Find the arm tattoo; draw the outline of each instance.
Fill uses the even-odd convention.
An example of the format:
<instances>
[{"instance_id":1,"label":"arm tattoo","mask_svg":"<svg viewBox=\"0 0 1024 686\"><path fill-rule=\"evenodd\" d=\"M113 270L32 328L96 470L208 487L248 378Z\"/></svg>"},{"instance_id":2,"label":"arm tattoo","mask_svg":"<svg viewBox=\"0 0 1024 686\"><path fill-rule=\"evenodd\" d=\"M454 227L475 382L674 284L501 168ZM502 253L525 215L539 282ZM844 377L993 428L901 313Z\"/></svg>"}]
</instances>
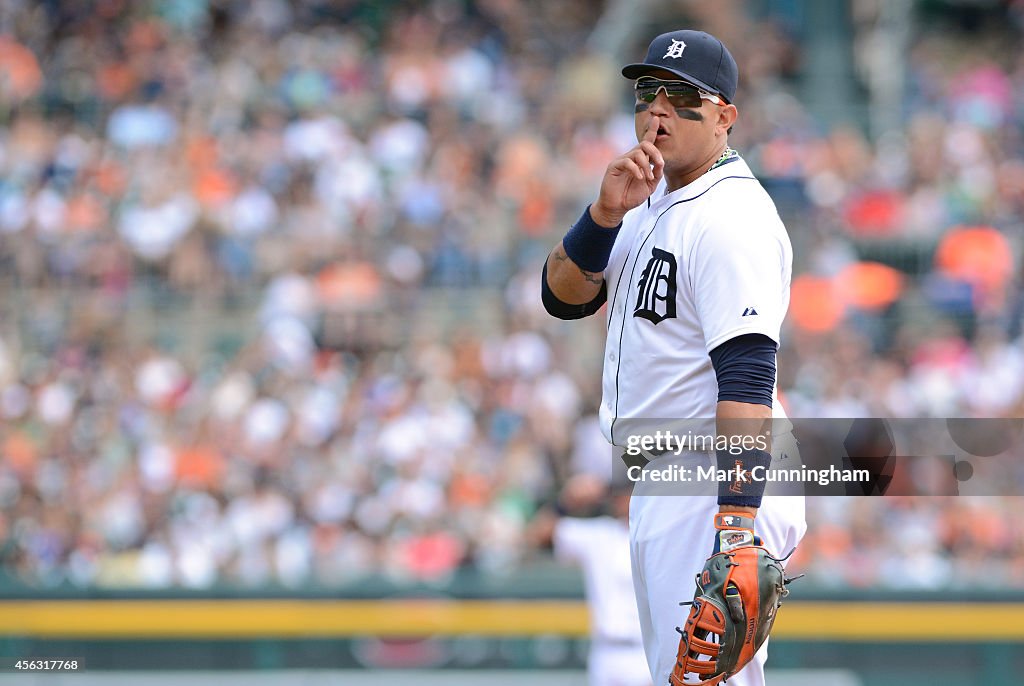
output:
<instances>
[{"instance_id":1,"label":"arm tattoo","mask_svg":"<svg viewBox=\"0 0 1024 686\"><path fill-rule=\"evenodd\" d=\"M563 247L560 243L556 246L552 256L555 260L560 262L569 261L580 271L586 281L593 284L600 285L604 282L603 273L597 272L591 272L584 270L570 260Z\"/></svg>"},{"instance_id":2,"label":"arm tattoo","mask_svg":"<svg viewBox=\"0 0 1024 686\"><path fill-rule=\"evenodd\" d=\"M604 282L603 274L590 272L580 269L580 271L583 275L586 281L596 285L600 285Z\"/></svg>"}]
</instances>

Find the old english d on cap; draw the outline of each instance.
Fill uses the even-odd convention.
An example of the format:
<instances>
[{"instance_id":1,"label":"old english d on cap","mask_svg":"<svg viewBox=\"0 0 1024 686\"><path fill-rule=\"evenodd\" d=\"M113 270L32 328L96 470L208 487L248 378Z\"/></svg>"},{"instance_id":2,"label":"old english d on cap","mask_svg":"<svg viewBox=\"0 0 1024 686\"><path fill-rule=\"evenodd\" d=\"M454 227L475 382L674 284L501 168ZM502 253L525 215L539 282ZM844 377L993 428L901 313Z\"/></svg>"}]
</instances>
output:
<instances>
[{"instance_id":1,"label":"old english d on cap","mask_svg":"<svg viewBox=\"0 0 1024 686\"><path fill-rule=\"evenodd\" d=\"M650 45L644 62L627 65L621 70L624 77L635 80L658 69L666 70L691 83L723 97L731 103L734 98L738 77L738 70L735 60L721 41L706 32L691 30L678 30L657 36Z\"/></svg>"}]
</instances>

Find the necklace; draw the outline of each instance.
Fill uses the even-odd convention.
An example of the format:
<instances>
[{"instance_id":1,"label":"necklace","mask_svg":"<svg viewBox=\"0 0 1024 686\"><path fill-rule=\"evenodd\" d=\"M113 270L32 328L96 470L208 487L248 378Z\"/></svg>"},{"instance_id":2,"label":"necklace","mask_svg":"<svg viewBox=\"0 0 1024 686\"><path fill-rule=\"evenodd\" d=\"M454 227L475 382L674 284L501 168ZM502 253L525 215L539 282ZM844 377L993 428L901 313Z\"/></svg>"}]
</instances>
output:
<instances>
[{"instance_id":1,"label":"necklace","mask_svg":"<svg viewBox=\"0 0 1024 686\"><path fill-rule=\"evenodd\" d=\"M724 164L728 161L738 156L737 152L727 146L720 157L717 160L707 171L710 171Z\"/></svg>"}]
</instances>

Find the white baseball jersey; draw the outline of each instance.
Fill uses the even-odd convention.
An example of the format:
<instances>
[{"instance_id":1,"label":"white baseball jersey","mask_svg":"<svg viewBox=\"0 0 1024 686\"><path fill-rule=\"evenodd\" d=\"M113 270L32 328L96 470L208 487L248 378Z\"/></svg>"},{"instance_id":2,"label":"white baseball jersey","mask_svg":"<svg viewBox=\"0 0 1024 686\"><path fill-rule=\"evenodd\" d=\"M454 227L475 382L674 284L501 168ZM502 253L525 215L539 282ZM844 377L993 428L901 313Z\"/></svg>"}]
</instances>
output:
<instances>
[{"instance_id":1,"label":"white baseball jersey","mask_svg":"<svg viewBox=\"0 0 1024 686\"><path fill-rule=\"evenodd\" d=\"M591 647L588 662L589 683L593 686L650 686L648 667L643 648L639 613L632 580L629 535L629 528L626 522L606 516L595 518L561 518L554 529L553 542L555 554L560 559L577 563L582 567L591 627Z\"/></svg>"},{"instance_id":2,"label":"white baseball jersey","mask_svg":"<svg viewBox=\"0 0 1024 686\"><path fill-rule=\"evenodd\" d=\"M582 569L590 613L591 635L594 640L634 644L638 649L640 645L640 625L637 607L633 594L629 553L629 529L626 523L613 517L606 516L595 518L562 517L557 523L553 537L553 548L558 559L579 564Z\"/></svg>"},{"instance_id":3,"label":"white baseball jersey","mask_svg":"<svg viewBox=\"0 0 1024 686\"><path fill-rule=\"evenodd\" d=\"M666 195L660 187L648 201L626 214L604 274L608 289L608 326L603 373L603 395L599 418L606 439L621 446L627 437L616 433L616 421L626 418L714 419L719 385L708 353L720 344L741 334L762 333L779 343L781 325L788 307L793 252L784 226L770 197L741 158L734 157L686 186ZM777 400L773 416L785 417Z\"/></svg>"}]
</instances>

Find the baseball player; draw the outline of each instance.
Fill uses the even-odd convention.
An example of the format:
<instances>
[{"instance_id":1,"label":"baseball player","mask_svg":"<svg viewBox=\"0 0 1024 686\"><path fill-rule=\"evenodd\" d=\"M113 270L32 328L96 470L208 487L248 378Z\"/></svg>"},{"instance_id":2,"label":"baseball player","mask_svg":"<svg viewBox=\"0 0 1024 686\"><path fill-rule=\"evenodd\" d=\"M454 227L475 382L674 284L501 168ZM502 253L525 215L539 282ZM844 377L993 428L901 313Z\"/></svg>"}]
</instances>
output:
<instances>
[{"instance_id":1,"label":"baseball player","mask_svg":"<svg viewBox=\"0 0 1024 686\"><path fill-rule=\"evenodd\" d=\"M547 258L542 279L544 307L557 318L573 319L591 315L607 303L607 330L600 421L607 440L618 446L627 447L639 419L707 420L739 450L691 449L655 455L647 468L672 463L691 467L711 463L733 475L704 488L705 495L671 497L650 494L646 483L637 483L630 504L630 541L633 580L648 665L655 684L718 683L727 676L730 686L764 684L763 668L774 609L747 605L747 590L740 607L728 608L733 620L758 612L759 642L745 642L738 658L734 649L710 645L707 617L696 618L710 603L696 601L713 559L737 560L742 549L776 551L781 557L796 547L805 530L803 497L764 495L764 483L747 476L787 456L779 436L769 436L772 417L784 417L775 388L777 345L789 300L792 248L775 206L740 155L728 146L728 136L739 115L734 100L739 72L732 56L719 39L698 30L677 30L654 38L643 62L624 67L621 74L634 82L636 146L609 163L597 197ZM739 672L722 671L723 656L731 651ZM741 590L730 580L722 592L726 597ZM690 621L682 604L692 600ZM694 594L694 577L705 567Z\"/></svg>"},{"instance_id":2,"label":"baseball player","mask_svg":"<svg viewBox=\"0 0 1024 686\"><path fill-rule=\"evenodd\" d=\"M639 618L632 588L628 522L629 495L632 483L617 481L610 486L594 475L577 474L568 481L559 499L563 515L543 509L531 523L528 535L534 545L551 545L558 560L579 565L582 571L590 620L590 648L587 661L588 683L592 686L651 686L642 642ZM592 509L610 497L610 510L599 516L576 516Z\"/></svg>"}]
</instances>

